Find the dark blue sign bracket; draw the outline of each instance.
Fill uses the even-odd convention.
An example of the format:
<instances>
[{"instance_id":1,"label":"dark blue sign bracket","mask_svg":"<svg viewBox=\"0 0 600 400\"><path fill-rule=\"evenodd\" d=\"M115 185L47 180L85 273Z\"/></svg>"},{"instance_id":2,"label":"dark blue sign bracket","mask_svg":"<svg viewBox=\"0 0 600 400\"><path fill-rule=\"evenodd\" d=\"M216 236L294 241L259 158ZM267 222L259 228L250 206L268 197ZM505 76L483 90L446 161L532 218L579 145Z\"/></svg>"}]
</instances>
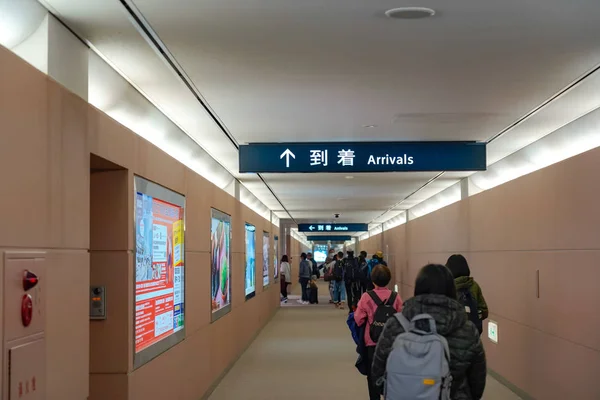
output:
<instances>
[{"instance_id":1,"label":"dark blue sign bracket","mask_svg":"<svg viewBox=\"0 0 600 400\"><path fill-rule=\"evenodd\" d=\"M239 173L334 173L391 172L441 171L486 171L486 144L474 142L359 142L329 143L259 143L239 146Z\"/></svg>"},{"instance_id":2,"label":"dark blue sign bracket","mask_svg":"<svg viewBox=\"0 0 600 400\"><path fill-rule=\"evenodd\" d=\"M298 231L301 232L322 233L323 232L327 233L338 232L363 232L368 231L368 224L360 223L351 223L347 224L335 223L303 223L298 225Z\"/></svg>"},{"instance_id":3,"label":"dark blue sign bracket","mask_svg":"<svg viewBox=\"0 0 600 400\"><path fill-rule=\"evenodd\" d=\"M351 240L351 236L338 236L332 235L328 236L326 235L320 236L317 235L313 236L307 236L307 240L309 241L318 242L325 242L329 241L338 243L347 241Z\"/></svg>"}]
</instances>

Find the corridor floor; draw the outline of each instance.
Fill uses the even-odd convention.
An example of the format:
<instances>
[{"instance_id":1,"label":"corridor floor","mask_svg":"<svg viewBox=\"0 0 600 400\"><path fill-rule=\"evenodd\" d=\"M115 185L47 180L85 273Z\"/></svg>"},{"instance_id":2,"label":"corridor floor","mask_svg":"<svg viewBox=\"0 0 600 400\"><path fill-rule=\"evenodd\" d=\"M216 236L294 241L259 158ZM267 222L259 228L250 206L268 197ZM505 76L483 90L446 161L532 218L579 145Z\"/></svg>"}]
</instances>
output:
<instances>
[{"instance_id":1,"label":"corridor floor","mask_svg":"<svg viewBox=\"0 0 600 400\"><path fill-rule=\"evenodd\" d=\"M337 310L328 303L326 287L320 286L320 305L302 306L291 300L288 306L282 307L220 383L209 399L214 400L295 400L320 399L360 400L368 399L366 380L353 366L356 359L355 347L346 324L347 311ZM488 375L484 400L518 400L518 396Z\"/></svg>"}]
</instances>

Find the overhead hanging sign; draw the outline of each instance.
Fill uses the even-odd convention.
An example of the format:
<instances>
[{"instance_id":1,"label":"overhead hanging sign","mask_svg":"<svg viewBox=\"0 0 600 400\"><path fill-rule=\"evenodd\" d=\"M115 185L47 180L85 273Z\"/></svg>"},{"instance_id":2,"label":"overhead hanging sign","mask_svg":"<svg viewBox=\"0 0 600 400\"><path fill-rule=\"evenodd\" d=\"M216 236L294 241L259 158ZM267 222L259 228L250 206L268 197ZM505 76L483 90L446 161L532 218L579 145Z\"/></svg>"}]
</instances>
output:
<instances>
[{"instance_id":1,"label":"overhead hanging sign","mask_svg":"<svg viewBox=\"0 0 600 400\"><path fill-rule=\"evenodd\" d=\"M342 242L349 241L353 238L351 236L347 236L325 235L316 235L312 236L307 236L307 240L309 241L318 242L325 242L329 241L334 242Z\"/></svg>"},{"instance_id":2,"label":"overhead hanging sign","mask_svg":"<svg viewBox=\"0 0 600 400\"><path fill-rule=\"evenodd\" d=\"M315 233L326 232L328 233L333 232L361 232L368 231L368 224L358 223L340 224L312 223L305 223L301 224L298 224L298 232L311 232Z\"/></svg>"},{"instance_id":3,"label":"overhead hanging sign","mask_svg":"<svg viewBox=\"0 0 600 400\"><path fill-rule=\"evenodd\" d=\"M486 144L474 142L347 142L343 143L259 143L239 146L239 173L330 173L391 172L439 171L482 171L486 169Z\"/></svg>"}]
</instances>

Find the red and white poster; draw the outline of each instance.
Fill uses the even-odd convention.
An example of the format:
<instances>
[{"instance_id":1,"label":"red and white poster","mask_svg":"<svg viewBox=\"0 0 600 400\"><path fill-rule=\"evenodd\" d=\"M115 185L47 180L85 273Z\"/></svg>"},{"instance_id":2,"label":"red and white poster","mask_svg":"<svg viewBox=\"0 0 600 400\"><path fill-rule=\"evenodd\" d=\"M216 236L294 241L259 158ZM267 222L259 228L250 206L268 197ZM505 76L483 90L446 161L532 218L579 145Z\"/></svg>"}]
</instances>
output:
<instances>
[{"instance_id":1,"label":"red and white poster","mask_svg":"<svg viewBox=\"0 0 600 400\"><path fill-rule=\"evenodd\" d=\"M183 328L184 321L183 269L184 265L183 254L183 208L151 197L142 193L137 193L136 200L136 273L135 296L135 353L143 350Z\"/></svg>"}]
</instances>

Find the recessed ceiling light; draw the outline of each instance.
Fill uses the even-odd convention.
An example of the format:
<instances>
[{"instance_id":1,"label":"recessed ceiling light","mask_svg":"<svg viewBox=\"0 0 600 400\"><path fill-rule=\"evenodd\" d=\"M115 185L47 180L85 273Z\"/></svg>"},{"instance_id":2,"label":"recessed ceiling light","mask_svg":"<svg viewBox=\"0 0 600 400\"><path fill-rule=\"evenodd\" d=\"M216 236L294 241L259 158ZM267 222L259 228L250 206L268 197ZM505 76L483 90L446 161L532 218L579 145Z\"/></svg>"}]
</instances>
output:
<instances>
[{"instance_id":1,"label":"recessed ceiling light","mask_svg":"<svg viewBox=\"0 0 600 400\"><path fill-rule=\"evenodd\" d=\"M363 128L373 128L377 127L377 125L363 125Z\"/></svg>"},{"instance_id":2,"label":"recessed ceiling light","mask_svg":"<svg viewBox=\"0 0 600 400\"><path fill-rule=\"evenodd\" d=\"M347 176L344 178L348 179L352 179L355 177L351 176Z\"/></svg>"},{"instance_id":3,"label":"recessed ceiling light","mask_svg":"<svg viewBox=\"0 0 600 400\"><path fill-rule=\"evenodd\" d=\"M431 17L435 15L435 10L429 8L419 7L402 7L398 8L391 9L385 12L385 15L390 18L397 19L419 19Z\"/></svg>"}]
</instances>

